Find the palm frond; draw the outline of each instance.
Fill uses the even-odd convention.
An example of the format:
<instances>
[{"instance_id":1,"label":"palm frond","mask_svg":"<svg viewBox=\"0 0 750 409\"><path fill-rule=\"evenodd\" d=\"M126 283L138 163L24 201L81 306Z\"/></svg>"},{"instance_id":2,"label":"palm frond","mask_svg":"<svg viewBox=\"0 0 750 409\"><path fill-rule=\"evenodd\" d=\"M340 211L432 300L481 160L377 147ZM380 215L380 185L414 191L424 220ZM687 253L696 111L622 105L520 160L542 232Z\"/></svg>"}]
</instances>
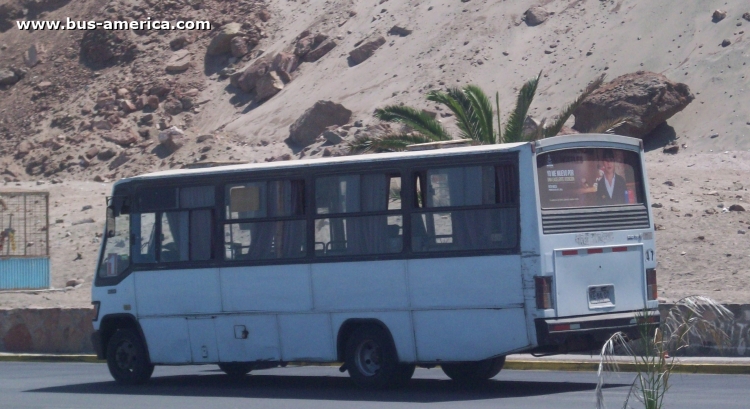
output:
<instances>
[{"instance_id":1,"label":"palm frond","mask_svg":"<svg viewBox=\"0 0 750 409\"><path fill-rule=\"evenodd\" d=\"M448 107L453 113L456 118L456 124L459 129L459 139L475 139L474 131L472 125L471 112L471 108L466 97L460 89L456 88L449 88L447 92L439 91L432 91L427 94L427 99L431 101L440 103Z\"/></svg>"},{"instance_id":2,"label":"palm frond","mask_svg":"<svg viewBox=\"0 0 750 409\"><path fill-rule=\"evenodd\" d=\"M497 119L497 133L495 137L495 143L499 143L497 144L503 143L503 139L501 121L501 116L499 102L499 92L496 92L495 99L497 113L496 111Z\"/></svg>"},{"instance_id":3,"label":"palm frond","mask_svg":"<svg viewBox=\"0 0 750 409\"><path fill-rule=\"evenodd\" d=\"M589 133L606 133L611 134L615 133L617 128L627 124L636 125L637 127L637 120L632 118L624 117L619 117L617 118L604 120L598 123L584 132Z\"/></svg>"},{"instance_id":4,"label":"palm frond","mask_svg":"<svg viewBox=\"0 0 750 409\"><path fill-rule=\"evenodd\" d=\"M377 153L388 152L404 151L408 145L423 143L433 142L435 141L422 134L418 133L402 133L398 134L392 134L377 136L366 135L357 137L353 141L349 142L349 150L351 154Z\"/></svg>"},{"instance_id":5,"label":"palm frond","mask_svg":"<svg viewBox=\"0 0 750 409\"><path fill-rule=\"evenodd\" d=\"M555 119L549 127L545 129L544 136L545 138L557 135L570 117L586 98L603 84L606 74L602 74L587 85L583 92L571 103L567 105Z\"/></svg>"},{"instance_id":6,"label":"palm frond","mask_svg":"<svg viewBox=\"0 0 750 409\"><path fill-rule=\"evenodd\" d=\"M675 355L682 349L687 348L692 340L703 345L707 341L712 341L719 346L727 344L730 338L721 328L721 324L734 319L733 315L728 309L712 299L702 296L691 296L679 300L662 319L661 327L656 329L652 335L649 330L650 317L653 313L645 308L635 316L641 338L634 341L629 340L621 333L616 333L606 341L601 351L596 392L597 408L604 408L603 386L605 373L620 371L615 356L616 352L624 353L632 361L636 375L625 402L624 408L628 407L628 400L633 396L647 408L662 408L665 394L670 389L669 378L675 366Z\"/></svg>"},{"instance_id":7,"label":"palm frond","mask_svg":"<svg viewBox=\"0 0 750 409\"><path fill-rule=\"evenodd\" d=\"M539 140L545 138L546 122L546 118L542 118L542 119L537 127L534 132L530 135L525 135L526 139L531 140Z\"/></svg>"},{"instance_id":8,"label":"palm frond","mask_svg":"<svg viewBox=\"0 0 750 409\"><path fill-rule=\"evenodd\" d=\"M504 136L504 142L518 142L523 140L523 124L528 113L529 108L533 100L541 75L541 70L538 75L524 84L518 94L516 105L514 110L510 115L505 127Z\"/></svg>"},{"instance_id":9,"label":"palm frond","mask_svg":"<svg viewBox=\"0 0 750 409\"><path fill-rule=\"evenodd\" d=\"M478 121L477 125L479 129L480 142L484 144L491 144L496 143L493 121L493 108L490 100L484 92L476 85L468 85L463 89L472 107L472 109Z\"/></svg>"},{"instance_id":10,"label":"palm frond","mask_svg":"<svg viewBox=\"0 0 750 409\"><path fill-rule=\"evenodd\" d=\"M433 141L446 140L452 139L450 135L440 123L422 111L408 106L396 105L390 105L380 109L376 109L374 116L379 119L388 122L397 122L408 126Z\"/></svg>"}]
</instances>

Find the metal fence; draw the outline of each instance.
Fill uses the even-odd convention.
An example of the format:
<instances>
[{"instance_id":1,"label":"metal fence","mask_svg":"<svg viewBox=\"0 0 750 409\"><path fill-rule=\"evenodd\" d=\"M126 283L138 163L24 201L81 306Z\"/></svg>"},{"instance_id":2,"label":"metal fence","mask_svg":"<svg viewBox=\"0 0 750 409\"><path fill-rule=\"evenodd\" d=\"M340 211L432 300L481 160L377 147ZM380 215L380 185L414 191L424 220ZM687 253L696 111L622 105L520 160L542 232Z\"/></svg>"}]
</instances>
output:
<instances>
[{"instance_id":1,"label":"metal fence","mask_svg":"<svg viewBox=\"0 0 750 409\"><path fill-rule=\"evenodd\" d=\"M49 192L19 191L0 191L0 290L37 289L50 288L49 237Z\"/></svg>"},{"instance_id":2,"label":"metal fence","mask_svg":"<svg viewBox=\"0 0 750 409\"><path fill-rule=\"evenodd\" d=\"M0 191L0 258L31 257L49 257L49 192Z\"/></svg>"}]
</instances>

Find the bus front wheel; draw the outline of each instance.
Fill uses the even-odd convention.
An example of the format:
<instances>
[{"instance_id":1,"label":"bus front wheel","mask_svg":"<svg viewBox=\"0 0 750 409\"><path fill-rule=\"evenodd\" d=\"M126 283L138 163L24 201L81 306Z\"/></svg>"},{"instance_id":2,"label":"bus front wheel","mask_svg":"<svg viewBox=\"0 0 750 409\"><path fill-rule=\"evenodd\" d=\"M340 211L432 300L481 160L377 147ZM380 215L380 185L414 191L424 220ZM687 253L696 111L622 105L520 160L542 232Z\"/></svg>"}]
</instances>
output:
<instances>
[{"instance_id":1,"label":"bus front wheel","mask_svg":"<svg viewBox=\"0 0 750 409\"><path fill-rule=\"evenodd\" d=\"M350 376L357 386L369 389L382 389L401 386L407 383L413 374L415 369L413 364L400 363L394 346L389 337L383 329L367 325L357 329L348 340L345 353L346 366Z\"/></svg>"},{"instance_id":2,"label":"bus front wheel","mask_svg":"<svg viewBox=\"0 0 750 409\"><path fill-rule=\"evenodd\" d=\"M154 366L148 360L146 347L140 336L133 329L120 329L113 335L108 344L107 349L107 362L109 371L117 383L130 385L146 383L150 378L154 370Z\"/></svg>"},{"instance_id":3,"label":"bus front wheel","mask_svg":"<svg viewBox=\"0 0 750 409\"><path fill-rule=\"evenodd\" d=\"M455 381L467 384L486 381L497 375L501 370L505 362L505 356L479 361L475 362L453 363L440 364L443 371L449 378Z\"/></svg>"}]
</instances>

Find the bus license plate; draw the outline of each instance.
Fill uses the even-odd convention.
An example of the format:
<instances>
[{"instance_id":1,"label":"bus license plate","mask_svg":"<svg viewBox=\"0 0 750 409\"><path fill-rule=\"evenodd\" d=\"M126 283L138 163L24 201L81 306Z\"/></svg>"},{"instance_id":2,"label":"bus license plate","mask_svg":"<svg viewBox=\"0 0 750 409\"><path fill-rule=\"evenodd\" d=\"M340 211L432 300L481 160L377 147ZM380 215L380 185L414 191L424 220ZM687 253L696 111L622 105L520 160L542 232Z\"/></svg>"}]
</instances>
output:
<instances>
[{"instance_id":1,"label":"bus license plate","mask_svg":"<svg viewBox=\"0 0 750 409\"><path fill-rule=\"evenodd\" d=\"M589 287L589 302L596 305L603 304L612 304L611 293L611 286L604 286L600 287Z\"/></svg>"}]
</instances>

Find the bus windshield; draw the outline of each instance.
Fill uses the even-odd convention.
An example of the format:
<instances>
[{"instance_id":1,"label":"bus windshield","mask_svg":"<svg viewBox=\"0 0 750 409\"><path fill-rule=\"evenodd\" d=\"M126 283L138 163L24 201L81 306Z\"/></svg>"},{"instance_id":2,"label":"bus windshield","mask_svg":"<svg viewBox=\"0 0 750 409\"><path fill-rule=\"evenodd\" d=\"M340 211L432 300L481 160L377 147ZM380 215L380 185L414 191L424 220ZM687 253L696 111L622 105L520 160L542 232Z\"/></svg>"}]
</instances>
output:
<instances>
[{"instance_id":1,"label":"bus windshield","mask_svg":"<svg viewBox=\"0 0 750 409\"><path fill-rule=\"evenodd\" d=\"M633 151L607 148L581 148L560 150L538 155L537 160L538 181L541 207L545 209L600 206L610 206L634 204L643 204L645 200L639 154Z\"/></svg>"}]
</instances>

